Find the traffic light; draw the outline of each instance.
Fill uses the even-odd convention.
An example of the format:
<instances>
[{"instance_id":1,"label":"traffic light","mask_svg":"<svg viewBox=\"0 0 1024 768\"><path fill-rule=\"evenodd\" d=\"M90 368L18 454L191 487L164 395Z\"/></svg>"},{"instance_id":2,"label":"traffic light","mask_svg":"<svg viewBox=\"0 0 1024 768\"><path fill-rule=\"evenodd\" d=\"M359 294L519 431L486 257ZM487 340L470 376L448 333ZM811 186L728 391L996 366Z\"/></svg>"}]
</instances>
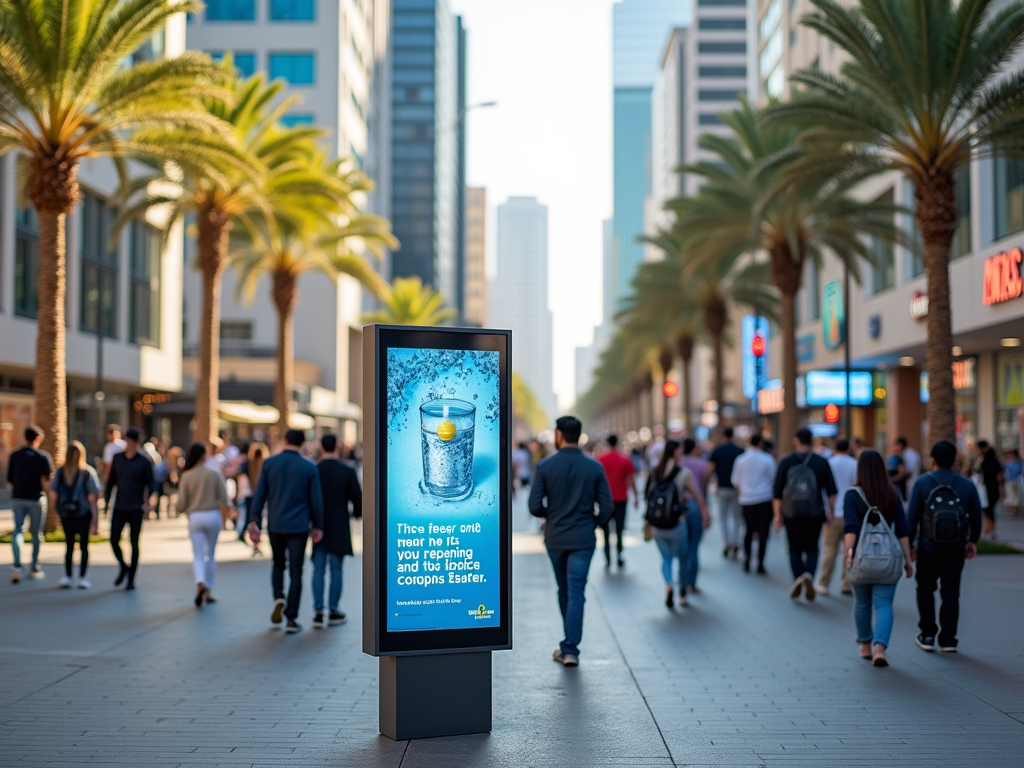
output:
<instances>
[{"instance_id":1,"label":"traffic light","mask_svg":"<svg viewBox=\"0 0 1024 768\"><path fill-rule=\"evenodd\" d=\"M835 424L839 422L840 418L840 409L838 405L834 404L828 404L825 408L824 414L826 423Z\"/></svg>"},{"instance_id":2,"label":"traffic light","mask_svg":"<svg viewBox=\"0 0 1024 768\"><path fill-rule=\"evenodd\" d=\"M753 336L751 347L753 355L758 358L763 357L765 350L765 339L759 332Z\"/></svg>"},{"instance_id":3,"label":"traffic light","mask_svg":"<svg viewBox=\"0 0 1024 768\"><path fill-rule=\"evenodd\" d=\"M670 381L666 381L663 386L663 392L665 396L670 397L674 397L679 391L678 385L674 382Z\"/></svg>"}]
</instances>

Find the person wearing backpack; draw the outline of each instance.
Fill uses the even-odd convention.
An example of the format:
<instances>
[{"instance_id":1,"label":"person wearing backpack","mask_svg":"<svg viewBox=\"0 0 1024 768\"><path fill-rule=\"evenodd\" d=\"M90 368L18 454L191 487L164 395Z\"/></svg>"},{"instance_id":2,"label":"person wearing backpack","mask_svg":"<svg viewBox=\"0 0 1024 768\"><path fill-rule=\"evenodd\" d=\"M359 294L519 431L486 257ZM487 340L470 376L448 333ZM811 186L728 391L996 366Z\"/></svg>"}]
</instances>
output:
<instances>
[{"instance_id":1,"label":"person wearing backpack","mask_svg":"<svg viewBox=\"0 0 1024 768\"><path fill-rule=\"evenodd\" d=\"M78 441L72 441L67 448L65 463L51 481L49 496L50 503L59 515L66 541L65 574L58 583L59 588L67 589L72 587L73 556L76 536L79 540L80 556L79 577L76 583L79 589L91 588L91 584L86 577L89 555L89 536L97 534L98 516L96 502L100 491L98 475L87 463L85 447Z\"/></svg>"},{"instance_id":2,"label":"person wearing backpack","mask_svg":"<svg viewBox=\"0 0 1024 768\"><path fill-rule=\"evenodd\" d=\"M931 449L932 471L921 476L913 485L908 512L909 536L917 566L917 597L920 633L914 642L925 651L956 652L960 586L964 562L975 557L982 528L982 507L974 482L952 470L957 458L957 447L949 441L939 441ZM938 587L942 603L937 624L936 619L934 594Z\"/></svg>"},{"instance_id":3,"label":"person wearing backpack","mask_svg":"<svg viewBox=\"0 0 1024 768\"><path fill-rule=\"evenodd\" d=\"M649 478L646 495L647 509L645 520L651 527L652 535L662 557L662 573L666 587L666 608L674 611L673 561L678 560L679 605L685 608L688 604L686 597L689 574L689 529L687 523L687 516L691 503L699 506L702 516L707 519L705 504L692 472L680 464L682 457L682 446L677 440L667 440L661 459Z\"/></svg>"},{"instance_id":4,"label":"person wearing backpack","mask_svg":"<svg viewBox=\"0 0 1024 768\"><path fill-rule=\"evenodd\" d=\"M901 572L912 578L913 569L909 538L909 528L903 506L890 479L885 461L876 450L864 450L857 462L855 486L846 491L843 503L846 556L845 560L855 597L855 618L861 659L872 659L874 666L887 667L886 650L889 646L893 622L893 600ZM872 627L872 606L877 620Z\"/></svg>"},{"instance_id":5,"label":"person wearing backpack","mask_svg":"<svg viewBox=\"0 0 1024 768\"><path fill-rule=\"evenodd\" d=\"M790 593L791 599L798 599L802 591L810 602L815 598L813 580L817 565L821 530L826 520L831 521L837 492L834 478L828 460L812 451L812 433L806 428L799 429L794 438L795 451L781 460L775 477L773 506L774 522L777 529L786 528L789 546L791 568L795 580Z\"/></svg>"}]
</instances>

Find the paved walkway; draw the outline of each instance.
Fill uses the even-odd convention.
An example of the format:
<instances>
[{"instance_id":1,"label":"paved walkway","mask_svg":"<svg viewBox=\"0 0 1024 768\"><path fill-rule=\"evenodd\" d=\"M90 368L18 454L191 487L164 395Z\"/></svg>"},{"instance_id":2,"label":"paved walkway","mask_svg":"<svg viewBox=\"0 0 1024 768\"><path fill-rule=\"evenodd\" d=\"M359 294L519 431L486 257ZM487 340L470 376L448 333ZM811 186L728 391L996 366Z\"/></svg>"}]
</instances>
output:
<instances>
[{"instance_id":1,"label":"paved walkway","mask_svg":"<svg viewBox=\"0 0 1024 768\"><path fill-rule=\"evenodd\" d=\"M560 626L549 565L520 506L517 510L514 651L494 654L494 731L489 735L395 743L377 734L377 662L360 652L358 605L359 561L347 559L344 608L351 616L349 625L313 632L307 591L300 619L308 629L295 637L270 628L269 562L249 559L246 548L224 533L217 604L195 611L183 520L148 524L137 592L127 594L108 587L114 574L105 544L96 546L92 592L56 590L61 549L46 544L47 579L13 586L0 581L0 766L147 766L321 766L409 768L595 766L872 766L1009 768L1024 765L1024 556L988 556L971 562L965 576L960 655L928 655L913 647L916 620L911 583L900 585L889 669L876 669L856 658L850 598L832 595L811 605L788 601L784 541L772 537L768 578L743 574L736 563L722 560L715 531L704 540L702 590L689 609L671 614L664 608L654 545L631 541L626 571L606 573L599 554L591 573L581 668L568 671L549 660ZM10 563L5 544L0 563Z\"/></svg>"}]
</instances>

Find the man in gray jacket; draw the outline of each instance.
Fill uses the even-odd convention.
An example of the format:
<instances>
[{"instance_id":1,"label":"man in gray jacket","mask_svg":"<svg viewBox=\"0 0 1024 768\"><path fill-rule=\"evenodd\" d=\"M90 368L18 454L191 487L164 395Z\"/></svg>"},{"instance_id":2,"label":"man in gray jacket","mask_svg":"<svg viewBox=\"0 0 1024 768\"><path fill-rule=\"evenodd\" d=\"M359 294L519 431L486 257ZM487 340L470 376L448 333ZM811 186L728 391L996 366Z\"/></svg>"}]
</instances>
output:
<instances>
[{"instance_id":1,"label":"man in gray jacket","mask_svg":"<svg viewBox=\"0 0 1024 768\"><path fill-rule=\"evenodd\" d=\"M610 521L614 508L610 488L601 465L595 460L584 455L578 446L582 430L581 422L573 416L563 416L556 421L555 437L556 453L538 464L535 470L529 501L530 513L537 517L545 518L545 543L553 567L558 588L559 605L563 620L565 638L553 655L554 660L568 667L579 666L579 644L582 637L585 591L590 565L596 546L595 528ZM600 510L595 516L595 504Z\"/></svg>"}]
</instances>

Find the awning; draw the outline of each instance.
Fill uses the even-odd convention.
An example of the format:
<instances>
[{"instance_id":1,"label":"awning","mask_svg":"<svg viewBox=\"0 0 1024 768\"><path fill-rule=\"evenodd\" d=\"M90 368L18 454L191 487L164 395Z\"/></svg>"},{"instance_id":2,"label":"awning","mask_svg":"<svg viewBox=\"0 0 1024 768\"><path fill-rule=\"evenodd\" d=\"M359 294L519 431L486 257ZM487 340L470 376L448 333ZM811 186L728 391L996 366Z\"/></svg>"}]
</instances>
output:
<instances>
[{"instance_id":1,"label":"awning","mask_svg":"<svg viewBox=\"0 0 1024 768\"><path fill-rule=\"evenodd\" d=\"M258 405L250 401L220 401L219 406L219 416L229 422L257 425L272 425L277 423L279 416L279 410L273 406L265 405ZM315 425L314 417L307 414L295 412L289 415L288 420L289 427L304 430L312 429Z\"/></svg>"}]
</instances>

